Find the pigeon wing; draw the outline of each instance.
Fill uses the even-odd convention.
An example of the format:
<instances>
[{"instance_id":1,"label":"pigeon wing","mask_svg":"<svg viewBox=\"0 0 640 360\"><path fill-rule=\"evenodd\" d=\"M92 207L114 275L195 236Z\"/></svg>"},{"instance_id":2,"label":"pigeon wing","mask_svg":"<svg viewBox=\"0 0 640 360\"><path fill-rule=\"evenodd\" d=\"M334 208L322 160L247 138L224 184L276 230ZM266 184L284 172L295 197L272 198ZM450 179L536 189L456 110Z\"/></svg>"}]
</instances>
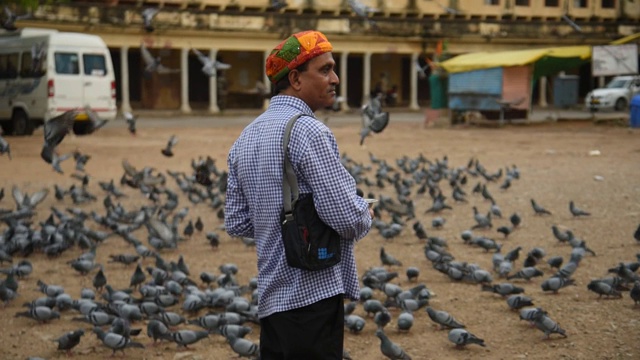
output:
<instances>
[{"instance_id":1,"label":"pigeon wing","mask_svg":"<svg viewBox=\"0 0 640 360\"><path fill-rule=\"evenodd\" d=\"M149 51L144 44L145 43L141 43L141 48L140 46L141 54L141 55L144 61L147 66L150 66L155 64L155 60Z\"/></svg>"}]
</instances>

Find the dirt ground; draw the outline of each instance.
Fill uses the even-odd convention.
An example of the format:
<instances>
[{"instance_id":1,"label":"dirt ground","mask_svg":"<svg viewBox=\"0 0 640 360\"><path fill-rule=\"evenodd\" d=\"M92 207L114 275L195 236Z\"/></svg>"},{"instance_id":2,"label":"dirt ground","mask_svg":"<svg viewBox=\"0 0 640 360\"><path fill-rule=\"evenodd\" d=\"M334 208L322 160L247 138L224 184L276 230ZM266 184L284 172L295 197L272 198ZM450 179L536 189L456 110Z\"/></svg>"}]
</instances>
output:
<instances>
[{"instance_id":1,"label":"dirt ground","mask_svg":"<svg viewBox=\"0 0 640 360\"><path fill-rule=\"evenodd\" d=\"M447 340L447 331L436 330L423 308L415 312L415 324L408 333L396 330L398 309L391 309L392 321L384 331L414 359L640 359L640 310L625 291L621 299L602 299L586 288L589 280L608 276L607 270L621 262L637 261L640 246L632 236L640 221L640 132L618 127L596 126L586 122L492 128L424 128L418 123L391 123L385 132L366 139L365 147L359 147L357 123L331 125L341 151L356 161L370 165L369 152L396 167L396 160L404 156L415 158L420 154L433 161L447 156L449 167L465 167L470 158L477 158L490 173L516 164L522 175L506 190L498 189L504 178L486 185L503 212L503 219L494 219L492 230L475 230L475 234L488 236L503 244L503 253L522 245L521 255L514 265L514 272L521 268L527 252L534 247L542 247L548 256L561 255L567 260L572 247L558 242L552 235L551 225L562 225L586 241L598 256L586 255L573 277L578 285L563 289L556 295L544 293L539 284L554 273L544 261L538 267L546 274L530 281L510 280L525 289L525 293L567 332L567 339L554 335L543 341L543 333L520 320L517 312L510 311L504 298L480 290L480 285L453 281L433 268L423 253L425 242L417 238L411 226L416 220L407 220L401 235L386 241L375 228L357 244L357 260L359 272L381 264L379 253L381 246L405 265L390 268L401 275L392 281L406 289L422 282L435 294L429 303L433 308L446 311L465 324L468 330L486 341L487 348L472 345L460 350ZM10 189L15 185L29 194L46 187L52 191L38 208L34 228L51 213L52 206L62 209L75 207L104 214L102 200L105 195L97 181L119 180L123 173L121 162L124 158L139 169L148 165L166 174L167 170L191 172L190 160L210 154L220 169L226 169L226 153L243 126L192 127L176 125L140 127L138 136L132 138L123 126L107 127L90 136L69 136L59 147L62 153L77 150L92 156L85 168L91 179L87 189L99 198L93 203L76 205L67 197L61 202L53 197L53 184L68 188L79 181L71 177L74 166L72 159L61 164L65 174L58 174L38 157L42 141L42 129L30 138L9 138L14 160L0 155L0 187L6 190L0 208L15 208ZM83 277L66 264L84 251L76 247L51 260L39 252L28 257L35 267L31 275L19 283L19 297L0 310L2 359L24 359L31 355L53 360L67 357L52 341L67 331L82 328L87 332L73 352L76 359L104 358L112 354L92 334L90 324L70 321L79 314L71 310L62 313L62 318L43 325L14 314L27 309L21 305L42 295L35 286L38 279L61 286L76 300L82 287L90 287L96 270ZM203 270L218 274L221 263L237 263L240 270L236 278L244 285L256 275L255 250L217 229L223 222L207 204L192 205L170 177L167 186L181 194L179 208L186 206L190 209L185 221L202 216L205 228L174 250L161 252L166 261L176 261L181 254L191 269L191 278L200 285L199 275ZM482 179L470 176L466 187L469 203L453 203L450 186L443 181L440 185L453 208L435 215L425 213L432 203L428 195L418 195L414 186L411 196L416 204L416 217L431 235L445 238L456 261L467 261L490 271L492 253L464 244L459 234L474 225L473 205L486 214L491 203L470 191ZM226 359L237 358L221 335L214 335L181 351L173 342L151 347L145 321L132 324L144 331L134 340L147 344L145 349L126 349L127 359ZM109 255L135 251L116 235L98 246L96 262L102 264L109 284L118 289L126 288L135 267L108 262ZM354 313L366 318L367 323L361 334L346 333L345 346L353 359L383 359L373 320L359 304ZM119 200L129 211L151 203L135 189L120 187L129 197ZM506 239L494 229L509 224L508 216L515 212L522 216L522 226ZM180 138L172 158L163 157L160 152L172 133ZM593 214L586 218L572 218L568 208L569 200ZM208 230L220 233L220 249L214 252L204 236ZM554 214L550 216L535 216L530 203L532 198ZM393 195L393 188L388 185L383 189L361 185L366 193ZM418 280L410 283L404 274L409 265L421 269ZM448 220L442 229L431 229L431 220L438 215ZM249 324L254 330L246 337L256 343L259 339L259 327ZM146 244L145 228L133 233ZM101 228L90 219L85 222L90 228ZM144 259L144 266L153 266L153 259ZM376 291L375 297L384 301L385 295ZM507 281L494 275L494 283ZM0 223L0 232L8 227ZM373 170L366 175L373 180ZM600 155L589 155L597 149Z\"/></svg>"}]
</instances>

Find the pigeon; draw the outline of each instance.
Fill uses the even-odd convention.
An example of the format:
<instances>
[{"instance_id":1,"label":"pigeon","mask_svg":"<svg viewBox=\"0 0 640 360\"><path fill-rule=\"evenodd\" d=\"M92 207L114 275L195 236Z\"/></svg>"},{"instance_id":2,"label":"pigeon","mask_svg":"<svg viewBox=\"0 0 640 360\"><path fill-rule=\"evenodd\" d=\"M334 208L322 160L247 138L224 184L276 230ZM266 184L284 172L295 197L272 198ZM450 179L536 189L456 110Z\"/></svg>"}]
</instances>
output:
<instances>
[{"instance_id":1,"label":"pigeon","mask_svg":"<svg viewBox=\"0 0 640 360\"><path fill-rule=\"evenodd\" d=\"M147 325L147 335L154 340L153 344L155 344L157 340L162 340L166 338L164 337L170 333L167 327L162 321L154 319L150 319Z\"/></svg>"},{"instance_id":2,"label":"pigeon","mask_svg":"<svg viewBox=\"0 0 640 360\"><path fill-rule=\"evenodd\" d=\"M7 155L10 160L12 159L11 156L10 146L8 142L0 135L0 155L7 154Z\"/></svg>"},{"instance_id":3,"label":"pigeon","mask_svg":"<svg viewBox=\"0 0 640 360\"><path fill-rule=\"evenodd\" d=\"M232 334L227 337L227 340L231 347L233 351L241 357L255 357L259 355L259 346L249 340L243 338L239 338Z\"/></svg>"},{"instance_id":4,"label":"pigeon","mask_svg":"<svg viewBox=\"0 0 640 360\"><path fill-rule=\"evenodd\" d=\"M538 205L534 199L531 199L531 204L534 211L536 215L543 215L543 214L547 215L551 215L552 213L544 208Z\"/></svg>"},{"instance_id":5,"label":"pigeon","mask_svg":"<svg viewBox=\"0 0 640 360\"><path fill-rule=\"evenodd\" d=\"M457 345L455 347L463 347L469 344L476 344L485 347L484 340L477 337L473 334L464 329L459 328L455 328L449 331L448 337L449 341Z\"/></svg>"},{"instance_id":6,"label":"pigeon","mask_svg":"<svg viewBox=\"0 0 640 360\"><path fill-rule=\"evenodd\" d=\"M357 315L351 314L349 314L344 317L344 324L345 328L354 333L358 333L361 332L366 324L365 320L361 317Z\"/></svg>"},{"instance_id":7,"label":"pigeon","mask_svg":"<svg viewBox=\"0 0 640 360\"><path fill-rule=\"evenodd\" d=\"M640 224L634 233L634 239L638 242L640 242Z\"/></svg>"},{"instance_id":8,"label":"pigeon","mask_svg":"<svg viewBox=\"0 0 640 360\"><path fill-rule=\"evenodd\" d=\"M419 269L416 267L408 267L406 270L406 274L407 278L409 281L413 281L417 279L420 273Z\"/></svg>"},{"instance_id":9,"label":"pigeon","mask_svg":"<svg viewBox=\"0 0 640 360\"><path fill-rule=\"evenodd\" d=\"M580 209L576 207L573 201L570 201L569 205L569 209L571 213L574 217L586 216L590 216L591 215L590 213Z\"/></svg>"},{"instance_id":10,"label":"pigeon","mask_svg":"<svg viewBox=\"0 0 640 360\"><path fill-rule=\"evenodd\" d=\"M376 312L374 316L374 323L377 325L378 329L383 329L391 320L391 315L388 310L385 308L380 311Z\"/></svg>"},{"instance_id":11,"label":"pigeon","mask_svg":"<svg viewBox=\"0 0 640 360\"><path fill-rule=\"evenodd\" d=\"M563 14L561 18L578 33L583 33L583 32L582 28L578 25L565 14Z\"/></svg>"},{"instance_id":12,"label":"pigeon","mask_svg":"<svg viewBox=\"0 0 640 360\"><path fill-rule=\"evenodd\" d=\"M140 348L144 348L144 345L140 343L132 341L129 339L121 335L109 332L105 333L102 329L95 326L93 330L97 337L104 345L113 350L112 355L115 355L116 351L120 350L124 355L124 349L130 347Z\"/></svg>"},{"instance_id":13,"label":"pigeon","mask_svg":"<svg viewBox=\"0 0 640 360\"><path fill-rule=\"evenodd\" d=\"M44 144L41 152L41 156L47 163L51 164L53 161L53 157L55 152L55 148L73 128L74 121L79 112L77 109L73 109L64 113L49 120L44 123Z\"/></svg>"},{"instance_id":14,"label":"pigeon","mask_svg":"<svg viewBox=\"0 0 640 360\"><path fill-rule=\"evenodd\" d=\"M159 74L168 74L180 72L180 69L172 69L165 66L161 64L161 56L153 57L150 52L142 42L140 50L142 58L145 63L145 69L143 75L146 78L150 78L152 74L156 72Z\"/></svg>"},{"instance_id":15,"label":"pigeon","mask_svg":"<svg viewBox=\"0 0 640 360\"><path fill-rule=\"evenodd\" d=\"M79 344L81 338L85 333L83 329L80 329L75 331L71 331L66 333L57 339L53 340L53 341L58 343L58 350L64 350L67 352L67 356L71 356L71 349L72 349Z\"/></svg>"},{"instance_id":16,"label":"pigeon","mask_svg":"<svg viewBox=\"0 0 640 360\"><path fill-rule=\"evenodd\" d=\"M154 31L155 29L152 23L153 18L155 17L160 10L159 8L146 8L141 12L141 16L143 20L143 26L145 31L149 33Z\"/></svg>"},{"instance_id":17,"label":"pigeon","mask_svg":"<svg viewBox=\"0 0 640 360\"><path fill-rule=\"evenodd\" d=\"M618 298L622 298L622 294L611 285L605 282L594 280L588 284L587 288L592 291L598 294L600 299L604 294L608 298L612 296Z\"/></svg>"},{"instance_id":18,"label":"pigeon","mask_svg":"<svg viewBox=\"0 0 640 360\"><path fill-rule=\"evenodd\" d=\"M204 67L200 68L203 73L210 77L216 76L218 70L226 70L232 67L231 65L212 59L204 55L197 49L193 48L192 50Z\"/></svg>"},{"instance_id":19,"label":"pigeon","mask_svg":"<svg viewBox=\"0 0 640 360\"><path fill-rule=\"evenodd\" d=\"M465 325L459 322L452 317L448 312L440 310L436 310L430 307L427 307L426 310L431 320L437 324L440 325L439 329L441 330L449 328L465 328Z\"/></svg>"},{"instance_id":20,"label":"pigeon","mask_svg":"<svg viewBox=\"0 0 640 360\"><path fill-rule=\"evenodd\" d=\"M376 22L369 18L369 14L379 12L379 10L375 8L363 4L357 0L348 0L348 3L353 12L358 16L368 21L373 28L378 29Z\"/></svg>"},{"instance_id":21,"label":"pigeon","mask_svg":"<svg viewBox=\"0 0 640 360\"><path fill-rule=\"evenodd\" d=\"M85 106L84 110L87 115L89 119L88 125L89 124L86 134L90 134L94 132L102 127L107 123L107 119L100 119L98 115L95 111L92 110L90 106Z\"/></svg>"},{"instance_id":22,"label":"pigeon","mask_svg":"<svg viewBox=\"0 0 640 360\"><path fill-rule=\"evenodd\" d=\"M107 280L106 276L105 276L102 268L100 268L100 269L96 274L93 279L92 283L96 291L101 291L106 284L107 284Z\"/></svg>"},{"instance_id":23,"label":"pigeon","mask_svg":"<svg viewBox=\"0 0 640 360\"><path fill-rule=\"evenodd\" d=\"M177 143L178 141L177 137L173 134L168 141L168 142L165 148L161 150L161 152L164 156L168 157L172 157L174 155L172 149Z\"/></svg>"},{"instance_id":24,"label":"pigeon","mask_svg":"<svg viewBox=\"0 0 640 360\"><path fill-rule=\"evenodd\" d=\"M495 293L500 295L504 297L510 295L523 293L525 291L524 288L518 287L510 283L498 283L500 284L488 285L482 285L481 290Z\"/></svg>"},{"instance_id":25,"label":"pigeon","mask_svg":"<svg viewBox=\"0 0 640 360\"><path fill-rule=\"evenodd\" d=\"M547 316L546 312L538 311L533 314L531 319L536 327L540 330L544 332L545 336L544 338L547 340L552 333L557 333L561 335L565 338L567 337L565 330L560 327L554 320Z\"/></svg>"},{"instance_id":26,"label":"pigeon","mask_svg":"<svg viewBox=\"0 0 640 360\"><path fill-rule=\"evenodd\" d=\"M636 306L640 303L640 281L635 281L634 284L633 288L630 291L630 296Z\"/></svg>"},{"instance_id":27,"label":"pigeon","mask_svg":"<svg viewBox=\"0 0 640 360\"><path fill-rule=\"evenodd\" d=\"M32 59L31 68L31 73L35 76L41 76L45 73L42 67L44 58L45 59L47 51L46 44L45 42L41 42L32 45L31 52Z\"/></svg>"},{"instance_id":28,"label":"pigeon","mask_svg":"<svg viewBox=\"0 0 640 360\"><path fill-rule=\"evenodd\" d=\"M558 269L562 266L563 261L563 257L561 256L554 256L547 259L547 263L550 267Z\"/></svg>"},{"instance_id":29,"label":"pigeon","mask_svg":"<svg viewBox=\"0 0 640 360\"><path fill-rule=\"evenodd\" d=\"M512 295L507 298L507 303L510 309L514 310L518 310L526 306L532 306L534 305L531 298L528 297L523 295Z\"/></svg>"},{"instance_id":30,"label":"pigeon","mask_svg":"<svg viewBox=\"0 0 640 360\"><path fill-rule=\"evenodd\" d=\"M134 115L130 112L126 111L122 113L124 118L128 126L128 130L134 137L136 134L136 122L138 118L138 115Z\"/></svg>"},{"instance_id":31,"label":"pigeon","mask_svg":"<svg viewBox=\"0 0 640 360\"><path fill-rule=\"evenodd\" d=\"M541 276L543 275L543 272L538 269L534 267L525 267L516 273L512 275L507 276L507 280L516 279L523 279L529 281L531 278Z\"/></svg>"},{"instance_id":32,"label":"pigeon","mask_svg":"<svg viewBox=\"0 0 640 360\"><path fill-rule=\"evenodd\" d=\"M136 288L140 286L146 279L146 275L145 274L142 270L140 264L138 264L135 270L130 279L130 284L129 286L135 289Z\"/></svg>"},{"instance_id":33,"label":"pigeon","mask_svg":"<svg viewBox=\"0 0 640 360\"><path fill-rule=\"evenodd\" d=\"M406 331L410 330L413 325L414 319L413 315L408 311L404 311L398 316L397 323L398 330L405 331Z\"/></svg>"},{"instance_id":34,"label":"pigeon","mask_svg":"<svg viewBox=\"0 0 640 360\"><path fill-rule=\"evenodd\" d=\"M27 311L23 312L19 312L15 314L15 317L25 317L33 319L41 323L46 323L51 320L60 318L60 312L54 311L50 308L45 306L37 306L31 308Z\"/></svg>"},{"instance_id":35,"label":"pigeon","mask_svg":"<svg viewBox=\"0 0 640 360\"><path fill-rule=\"evenodd\" d=\"M411 357L407 354L404 351L400 346L392 342L386 335L382 329L377 329L375 335L381 340L380 349L383 355L390 359L395 360L411 360Z\"/></svg>"},{"instance_id":36,"label":"pigeon","mask_svg":"<svg viewBox=\"0 0 640 360\"><path fill-rule=\"evenodd\" d=\"M551 291L555 294L562 288L571 285L575 285L574 281L575 280L561 277L552 277L545 280L541 283L541 287L543 291Z\"/></svg>"},{"instance_id":37,"label":"pigeon","mask_svg":"<svg viewBox=\"0 0 640 360\"><path fill-rule=\"evenodd\" d=\"M15 21L20 20L27 19L31 17L31 14L17 15L14 14L8 6L4 6L4 11L6 16L3 22L2 23L2 28L9 31L14 31L18 29L15 25Z\"/></svg>"},{"instance_id":38,"label":"pigeon","mask_svg":"<svg viewBox=\"0 0 640 360\"><path fill-rule=\"evenodd\" d=\"M514 228L518 227L521 223L521 217L516 213L515 213L510 216L510 221Z\"/></svg>"},{"instance_id":39,"label":"pigeon","mask_svg":"<svg viewBox=\"0 0 640 360\"><path fill-rule=\"evenodd\" d=\"M174 341L179 347L187 348L187 346L195 343L209 336L209 331L182 330L178 330L180 331L170 333L163 336L166 340Z\"/></svg>"},{"instance_id":40,"label":"pigeon","mask_svg":"<svg viewBox=\"0 0 640 360\"><path fill-rule=\"evenodd\" d=\"M287 7L288 5L289 4L285 1L281 0L271 0L271 3L268 9L270 10L277 11Z\"/></svg>"},{"instance_id":41,"label":"pigeon","mask_svg":"<svg viewBox=\"0 0 640 360\"><path fill-rule=\"evenodd\" d=\"M399 266L403 266L401 262L390 255L385 251L384 247L381 247L380 252L380 259L383 265L391 266L395 265Z\"/></svg>"}]
</instances>

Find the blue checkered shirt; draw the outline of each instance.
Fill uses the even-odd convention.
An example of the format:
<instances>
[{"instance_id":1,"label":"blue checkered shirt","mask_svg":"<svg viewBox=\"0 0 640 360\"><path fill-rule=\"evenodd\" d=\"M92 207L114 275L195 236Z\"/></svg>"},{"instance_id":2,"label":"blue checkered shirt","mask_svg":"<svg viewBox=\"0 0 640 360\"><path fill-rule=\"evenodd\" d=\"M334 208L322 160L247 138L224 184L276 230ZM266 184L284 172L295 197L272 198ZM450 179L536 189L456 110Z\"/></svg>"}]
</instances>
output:
<instances>
[{"instance_id":1,"label":"blue checkered shirt","mask_svg":"<svg viewBox=\"0 0 640 360\"><path fill-rule=\"evenodd\" d=\"M256 241L258 264L258 313L260 318L276 313L306 306L341 293L352 299L359 299L359 286L354 254L354 242L365 236L371 227L371 219L366 202L356 194L356 183L341 163L338 147L334 136L329 128L315 118L313 113L306 103L295 97L280 95L272 98L268 109L245 128L230 150L228 157L228 176L225 211L225 226L228 233L233 236L253 237ZM293 128L288 148L291 162L299 183L300 194L313 193L315 206L321 219L341 235L341 263L327 269L313 272L289 267L286 260L281 232L280 215L282 209L283 153L282 146L285 126L289 119L300 113L307 115L299 117Z\"/></svg>"}]
</instances>

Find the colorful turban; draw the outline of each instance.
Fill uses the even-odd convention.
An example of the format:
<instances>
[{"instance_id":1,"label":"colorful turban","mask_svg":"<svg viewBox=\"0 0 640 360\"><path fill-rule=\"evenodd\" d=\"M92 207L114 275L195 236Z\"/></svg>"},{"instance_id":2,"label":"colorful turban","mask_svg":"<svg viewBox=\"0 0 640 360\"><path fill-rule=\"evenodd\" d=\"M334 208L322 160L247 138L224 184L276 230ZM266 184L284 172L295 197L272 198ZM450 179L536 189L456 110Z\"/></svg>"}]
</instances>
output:
<instances>
[{"instance_id":1,"label":"colorful turban","mask_svg":"<svg viewBox=\"0 0 640 360\"><path fill-rule=\"evenodd\" d=\"M292 70L315 57L328 52L332 51L333 47L324 34L318 31L309 30L294 34L282 42L275 48L271 52L266 61L266 73L271 82L275 83L285 76Z\"/></svg>"}]
</instances>

